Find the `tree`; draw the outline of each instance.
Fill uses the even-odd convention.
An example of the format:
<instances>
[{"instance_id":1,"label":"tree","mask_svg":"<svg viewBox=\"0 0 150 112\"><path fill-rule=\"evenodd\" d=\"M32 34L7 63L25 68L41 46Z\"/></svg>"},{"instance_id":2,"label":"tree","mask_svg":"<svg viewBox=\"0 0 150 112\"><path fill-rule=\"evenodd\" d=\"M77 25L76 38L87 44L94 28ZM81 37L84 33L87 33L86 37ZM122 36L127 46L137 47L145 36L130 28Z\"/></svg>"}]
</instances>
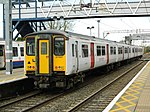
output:
<instances>
[{"instance_id":1,"label":"tree","mask_svg":"<svg viewBox=\"0 0 150 112\"><path fill-rule=\"evenodd\" d=\"M67 20L61 21L57 20L59 21L51 21L47 22L46 26L47 26L48 29L54 29L66 31L67 30L73 31L73 29L72 29L74 25L75 24L73 20Z\"/></svg>"},{"instance_id":2,"label":"tree","mask_svg":"<svg viewBox=\"0 0 150 112\"><path fill-rule=\"evenodd\" d=\"M25 39L26 38L18 37L17 37L15 41L24 41Z\"/></svg>"},{"instance_id":3,"label":"tree","mask_svg":"<svg viewBox=\"0 0 150 112\"><path fill-rule=\"evenodd\" d=\"M73 20L67 20L61 21L57 20L59 21L48 21L44 23L47 29L54 29L66 31L66 30L73 31L73 27L75 23L75 21ZM24 41L24 38L18 37L17 36L16 41Z\"/></svg>"}]
</instances>

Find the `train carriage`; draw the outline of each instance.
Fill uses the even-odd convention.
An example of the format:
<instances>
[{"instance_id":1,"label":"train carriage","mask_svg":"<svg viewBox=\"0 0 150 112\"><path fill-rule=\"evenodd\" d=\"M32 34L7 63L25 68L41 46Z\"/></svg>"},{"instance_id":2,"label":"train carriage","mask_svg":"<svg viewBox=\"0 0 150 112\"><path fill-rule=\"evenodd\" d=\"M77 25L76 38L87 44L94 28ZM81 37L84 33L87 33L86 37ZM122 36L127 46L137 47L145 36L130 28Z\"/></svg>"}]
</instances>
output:
<instances>
[{"instance_id":1,"label":"train carriage","mask_svg":"<svg viewBox=\"0 0 150 112\"><path fill-rule=\"evenodd\" d=\"M18 41L13 41L12 45L13 43L13 50L12 48L13 52L13 55L12 53L13 59L13 65L14 69L16 67L23 67L24 65L24 42L19 42L21 41L16 42Z\"/></svg>"},{"instance_id":2,"label":"train carriage","mask_svg":"<svg viewBox=\"0 0 150 112\"><path fill-rule=\"evenodd\" d=\"M13 41L12 44L13 47L12 52L13 50L12 57L13 59L12 60L14 69L16 67L23 67L24 65L24 42L17 41ZM0 68L5 68L6 63L5 48L5 41L1 39L0 42Z\"/></svg>"},{"instance_id":3,"label":"train carriage","mask_svg":"<svg viewBox=\"0 0 150 112\"><path fill-rule=\"evenodd\" d=\"M86 71L103 66L108 65L112 65L115 63L119 63L125 60L126 60L137 57L141 57L143 54L143 48L138 46L134 46L128 45L121 43L116 42L93 37L84 35L67 32L56 30L44 30L46 31L41 31L29 34L24 38L26 38L25 57L25 73L27 76L35 79L35 84L41 88L54 87L67 87L79 81L82 81ZM134 50L137 49L139 50Z\"/></svg>"}]
</instances>

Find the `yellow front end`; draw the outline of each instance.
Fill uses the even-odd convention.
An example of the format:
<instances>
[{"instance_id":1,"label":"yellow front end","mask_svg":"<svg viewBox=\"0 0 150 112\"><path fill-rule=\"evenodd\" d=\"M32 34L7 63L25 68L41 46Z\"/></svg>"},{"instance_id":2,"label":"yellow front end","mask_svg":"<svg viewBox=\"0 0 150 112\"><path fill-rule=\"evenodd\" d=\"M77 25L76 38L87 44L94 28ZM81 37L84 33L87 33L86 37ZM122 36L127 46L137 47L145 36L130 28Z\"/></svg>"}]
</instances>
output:
<instances>
[{"instance_id":1,"label":"yellow front end","mask_svg":"<svg viewBox=\"0 0 150 112\"><path fill-rule=\"evenodd\" d=\"M25 55L25 74L29 77L34 78L36 83L39 87L45 87L43 88L50 86L60 87L64 87L67 83L66 82L66 57L65 42L65 38L63 35L49 34L37 34L36 36L32 36L26 37L26 48Z\"/></svg>"}]
</instances>

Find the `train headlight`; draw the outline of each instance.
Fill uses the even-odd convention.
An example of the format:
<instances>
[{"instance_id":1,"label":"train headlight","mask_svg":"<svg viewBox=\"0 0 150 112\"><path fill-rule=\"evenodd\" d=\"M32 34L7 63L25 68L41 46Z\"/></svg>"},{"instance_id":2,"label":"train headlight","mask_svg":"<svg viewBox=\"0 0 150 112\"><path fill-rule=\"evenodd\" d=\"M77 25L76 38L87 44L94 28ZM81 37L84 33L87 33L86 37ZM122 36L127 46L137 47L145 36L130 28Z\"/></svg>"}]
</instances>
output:
<instances>
[{"instance_id":1,"label":"train headlight","mask_svg":"<svg viewBox=\"0 0 150 112\"><path fill-rule=\"evenodd\" d=\"M56 71L58 67L56 65L55 67Z\"/></svg>"},{"instance_id":2,"label":"train headlight","mask_svg":"<svg viewBox=\"0 0 150 112\"><path fill-rule=\"evenodd\" d=\"M64 66L55 66L55 69L58 70L64 70Z\"/></svg>"}]
</instances>

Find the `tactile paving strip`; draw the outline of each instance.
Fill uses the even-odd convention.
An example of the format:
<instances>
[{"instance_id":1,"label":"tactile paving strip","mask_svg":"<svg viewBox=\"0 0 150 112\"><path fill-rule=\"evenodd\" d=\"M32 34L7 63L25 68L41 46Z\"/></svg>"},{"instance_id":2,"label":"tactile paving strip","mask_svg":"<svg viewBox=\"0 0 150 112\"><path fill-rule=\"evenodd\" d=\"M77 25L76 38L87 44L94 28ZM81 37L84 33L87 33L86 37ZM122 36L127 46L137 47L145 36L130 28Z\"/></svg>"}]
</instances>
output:
<instances>
[{"instance_id":1,"label":"tactile paving strip","mask_svg":"<svg viewBox=\"0 0 150 112\"><path fill-rule=\"evenodd\" d=\"M136 112L135 110L137 107L138 102L141 94L142 93L146 83L148 79L148 77L150 74L150 63L148 63L148 64L144 70L143 70L139 76L132 84L127 90L120 98L113 107L110 111L111 112ZM137 112L139 112L138 110ZM143 112L142 110L141 112Z\"/></svg>"}]
</instances>

